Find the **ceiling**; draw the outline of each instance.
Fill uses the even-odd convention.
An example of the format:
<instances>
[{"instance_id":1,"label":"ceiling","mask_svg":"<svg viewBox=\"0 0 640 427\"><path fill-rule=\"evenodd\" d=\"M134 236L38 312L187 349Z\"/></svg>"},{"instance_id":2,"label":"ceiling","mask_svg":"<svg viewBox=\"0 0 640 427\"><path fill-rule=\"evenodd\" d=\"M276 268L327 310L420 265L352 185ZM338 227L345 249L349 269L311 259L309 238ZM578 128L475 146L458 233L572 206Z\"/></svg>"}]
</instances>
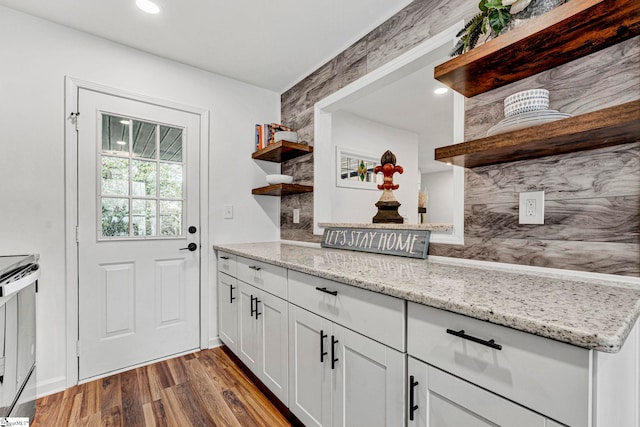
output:
<instances>
[{"instance_id":1,"label":"ceiling","mask_svg":"<svg viewBox=\"0 0 640 427\"><path fill-rule=\"evenodd\" d=\"M0 0L0 5L8 7L147 52L281 93L295 84L407 5L412 0L326 0L320 1L298 0L155 0L162 10L158 15L149 15L139 10L133 0Z\"/></svg>"},{"instance_id":2,"label":"ceiling","mask_svg":"<svg viewBox=\"0 0 640 427\"><path fill-rule=\"evenodd\" d=\"M418 134L419 146L419 154L418 165L422 173L426 173L450 170L451 166L434 160L434 148L453 144L453 94L451 90L442 95L433 94L434 89L445 87L434 79L434 65L441 63L447 57L451 46L445 45L431 52L428 60L430 64L374 92L351 103L341 109L358 116L394 127L410 131Z\"/></svg>"}]
</instances>

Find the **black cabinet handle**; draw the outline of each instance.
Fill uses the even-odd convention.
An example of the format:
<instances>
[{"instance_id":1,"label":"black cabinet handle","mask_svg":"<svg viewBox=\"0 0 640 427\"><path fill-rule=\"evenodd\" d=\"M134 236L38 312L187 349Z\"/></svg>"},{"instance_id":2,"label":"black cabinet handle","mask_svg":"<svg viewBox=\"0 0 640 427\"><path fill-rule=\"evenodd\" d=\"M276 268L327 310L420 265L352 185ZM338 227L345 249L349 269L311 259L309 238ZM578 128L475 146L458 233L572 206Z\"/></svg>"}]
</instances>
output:
<instances>
[{"instance_id":1,"label":"black cabinet handle","mask_svg":"<svg viewBox=\"0 0 640 427\"><path fill-rule=\"evenodd\" d=\"M258 310L256 309L258 308L254 309L254 301L258 300L257 299L257 297L255 297L252 295L250 296L251 300L251 309L250 316L253 317L254 313Z\"/></svg>"},{"instance_id":2,"label":"black cabinet handle","mask_svg":"<svg viewBox=\"0 0 640 427\"><path fill-rule=\"evenodd\" d=\"M335 363L339 361L338 358L335 357L335 344L337 344L339 342L332 334L331 339L331 369L335 369Z\"/></svg>"},{"instance_id":3,"label":"black cabinet handle","mask_svg":"<svg viewBox=\"0 0 640 427\"><path fill-rule=\"evenodd\" d=\"M456 331L449 329L445 330L449 334L474 342L484 345L497 350L502 350L502 345L495 343L495 339L487 340L483 340L479 338L465 334L465 330Z\"/></svg>"},{"instance_id":4,"label":"black cabinet handle","mask_svg":"<svg viewBox=\"0 0 640 427\"><path fill-rule=\"evenodd\" d=\"M227 260L230 258L226 256L220 256L220 259Z\"/></svg>"},{"instance_id":5,"label":"black cabinet handle","mask_svg":"<svg viewBox=\"0 0 640 427\"><path fill-rule=\"evenodd\" d=\"M256 297L255 303L256 302L255 316L256 320L259 318L257 317L263 313L258 312L258 305L261 301Z\"/></svg>"},{"instance_id":6,"label":"black cabinet handle","mask_svg":"<svg viewBox=\"0 0 640 427\"><path fill-rule=\"evenodd\" d=\"M235 288L234 286L230 285L230 303L234 303L232 302L236 299L233 295L233 291Z\"/></svg>"},{"instance_id":7,"label":"black cabinet handle","mask_svg":"<svg viewBox=\"0 0 640 427\"><path fill-rule=\"evenodd\" d=\"M328 335L323 333L325 332L322 329L320 332L320 362L323 363L324 361L324 356L325 356L329 353L325 351L324 350L324 339L328 337Z\"/></svg>"},{"instance_id":8,"label":"black cabinet handle","mask_svg":"<svg viewBox=\"0 0 640 427\"><path fill-rule=\"evenodd\" d=\"M329 294L335 296L338 294L338 291L334 290L329 290L325 287L316 287L316 290Z\"/></svg>"},{"instance_id":9,"label":"black cabinet handle","mask_svg":"<svg viewBox=\"0 0 640 427\"><path fill-rule=\"evenodd\" d=\"M409 401L409 418L411 421L414 420L414 412L420 407L417 405L415 405L415 401L414 388L419 384L418 381L414 381L414 377L412 374L410 377Z\"/></svg>"},{"instance_id":10,"label":"black cabinet handle","mask_svg":"<svg viewBox=\"0 0 640 427\"><path fill-rule=\"evenodd\" d=\"M262 270L261 269L261 267L257 266L249 266L248 268L252 269L256 271Z\"/></svg>"}]
</instances>

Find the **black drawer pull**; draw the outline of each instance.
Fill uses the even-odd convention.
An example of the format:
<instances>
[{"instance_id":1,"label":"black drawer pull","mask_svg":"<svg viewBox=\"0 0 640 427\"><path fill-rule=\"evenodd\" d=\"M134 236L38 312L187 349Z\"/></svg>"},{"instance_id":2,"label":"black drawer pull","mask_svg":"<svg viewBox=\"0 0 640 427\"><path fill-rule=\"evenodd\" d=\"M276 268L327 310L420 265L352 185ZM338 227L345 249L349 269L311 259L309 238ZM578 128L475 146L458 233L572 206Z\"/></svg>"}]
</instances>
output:
<instances>
[{"instance_id":1,"label":"black drawer pull","mask_svg":"<svg viewBox=\"0 0 640 427\"><path fill-rule=\"evenodd\" d=\"M416 387L419 383L418 381L414 381L414 377L412 374L410 377L409 401L409 418L412 422L414 419L414 413L419 407L419 406L415 404L415 397L414 393L415 385Z\"/></svg>"},{"instance_id":2,"label":"black drawer pull","mask_svg":"<svg viewBox=\"0 0 640 427\"><path fill-rule=\"evenodd\" d=\"M331 339L331 368L332 370L335 369L335 363L338 362L338 358L336 357L335 356L335 344L337 344L339 342L332 334Z\"/></svg>"},{"instance_id":3,"label":"black drawer pull","mask_svg":"<svg viewBox=\"0 0 640 427\"><path fill-rule=\"evenodd\" d=\"M329 290L325 287L316 287L316 290L329 294L335 296L338 294L338 291L334 290Z\"/></svg>"},{"instance_id":4,"label":"black drawer pull","mask_svg":"<svg viewBox=\"0 0 640 427\"><path fill-rule=\"evenodd\" d=\"M263 314L259 312L258 311L258 305L261 301L256 297L255 302L256 302L255 317L256 321L258 319L259 315Z\"/></svg>"},{"instance_id":5,"label":"black drawer pull","mask_svg":"<svg viewBox=\"0 0 640 427\"><path fill-rule=\"evenodd\" d=\"M226 256L220 256L220 259L227 260L230 258Z\"/></svg>"},{"instance_id":6,"label":"black drawer pull","mask_svg":"<svg viewBox=\"0 0 640 427\"><path fill-rule=\"evenodd\" d=\"M324 356L328 355L328 351L324 351L324 339L328 337L328 336L326 333L325 335L322 329L320 332L320 362L323 363L324 361Z\"/></svg>"},{"instance_id":7,"label":"black drawer pull","mask_svg":"<svg viewBox=\"0 0 640 427\"><path fill-rule=\"evenodd\" d=\"M456 331L449 329L445 330L449 334L465 339L487 346L497 350L502 350L502 345L495 343L495 339L487 340L483 340L479 338L465 334L465 330Z\"/></svg>"},{"instance_id":8,"label":"black drawer pull","mask_svg":"<svg viewBox=\"0 0 640 427\"><path fill-rule=\"evenodd\" d=\"M257 266L249 266L248 268L252 269L253 270L257 271L261 270L261 267Z\"/></svg>"},{"instance_id":9,"label":"black drawer pull","mask_svg":"<svg viewBox=\"0 0 640 427\"><path fill-rule=\"evenodd\" d=\"M256 306L255 310L254 308L254 301L256 301L259 299L257 298L252 295L250 296L251 300L251 307L250 318L251 316L252 318L257 311L257 303Z\"/></svg>"},{"instance_id":10,"label":"black drawer pull","mask_svg":"<svg viewBox=\"0 0 640 427\"><path fill-rule=\"evenodd\" d=\"M232 302L236 299L233 295L233 290L236 288L232 285L230 285L230 303L234 303Z\"/></svg>"}]
</instances>

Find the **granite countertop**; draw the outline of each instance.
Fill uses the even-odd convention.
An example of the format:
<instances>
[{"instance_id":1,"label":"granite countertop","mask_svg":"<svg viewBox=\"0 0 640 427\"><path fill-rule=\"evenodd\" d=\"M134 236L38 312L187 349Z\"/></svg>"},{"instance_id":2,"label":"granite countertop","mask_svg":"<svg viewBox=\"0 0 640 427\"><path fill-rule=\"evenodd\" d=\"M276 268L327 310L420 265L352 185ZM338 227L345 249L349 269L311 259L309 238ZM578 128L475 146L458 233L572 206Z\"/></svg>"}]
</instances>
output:
<instances>
[{"instance_id":1,"label":"granite countertop","mask_svg":"<svg viewBox=\"0 0 640 427\"><path fill-rule=\"evenodd\" d=\"M214 249L273 264L411 301L442 309L586 348L611 353L619 351L640 314L640 281L621 277L619 281L606 278L578 278L560 273L517 271L517 267L489 265L471 266L453 259L416 259L272 242L240 244L215 245Z\"/></svg>"}]
</instances>

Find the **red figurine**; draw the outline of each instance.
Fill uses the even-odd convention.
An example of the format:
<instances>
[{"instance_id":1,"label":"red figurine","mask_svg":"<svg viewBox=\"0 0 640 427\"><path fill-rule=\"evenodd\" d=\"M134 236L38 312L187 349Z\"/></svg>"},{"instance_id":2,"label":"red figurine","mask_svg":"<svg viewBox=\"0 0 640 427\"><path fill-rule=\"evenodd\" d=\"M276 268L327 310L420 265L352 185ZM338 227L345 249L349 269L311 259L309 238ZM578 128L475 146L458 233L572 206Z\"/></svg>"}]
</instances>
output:
<instances>
[{"instance_id":1,"label":"red figurine","mask_svg":"<svg viewBox=\"0 0 640 427\"><path fill-rule=\"evenodd\" d=\"M391 151L387 150L381 157L381 165L377 165L374 170L375 174L382 172L384 176L383 184L377 185L377 189L384 190L380 200L375 204L378 208L378 212L373 219L373 223L403 223L403 218L398 214L398 209L401 204L394 197L392 190L398 189L399 185L393 183L393 175L396 173L403 174L403 168L396 164L396 157Z\"/></svg>"}]
</instances>

